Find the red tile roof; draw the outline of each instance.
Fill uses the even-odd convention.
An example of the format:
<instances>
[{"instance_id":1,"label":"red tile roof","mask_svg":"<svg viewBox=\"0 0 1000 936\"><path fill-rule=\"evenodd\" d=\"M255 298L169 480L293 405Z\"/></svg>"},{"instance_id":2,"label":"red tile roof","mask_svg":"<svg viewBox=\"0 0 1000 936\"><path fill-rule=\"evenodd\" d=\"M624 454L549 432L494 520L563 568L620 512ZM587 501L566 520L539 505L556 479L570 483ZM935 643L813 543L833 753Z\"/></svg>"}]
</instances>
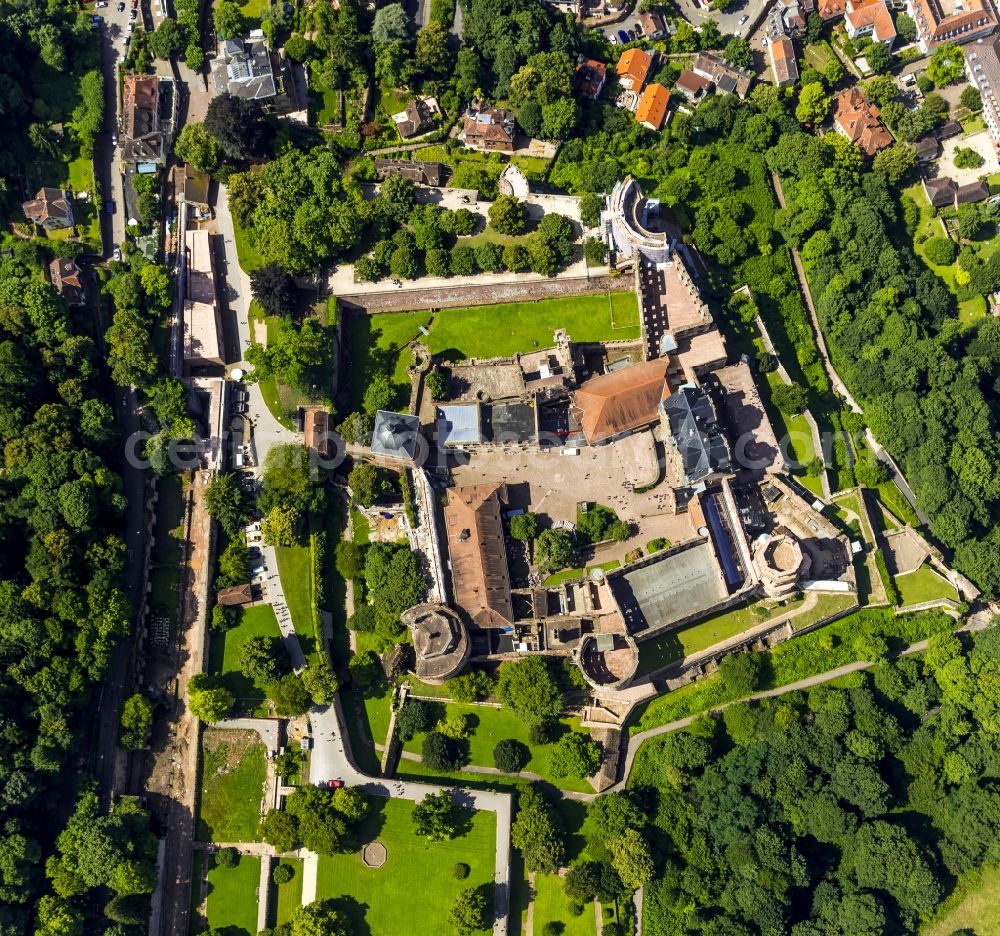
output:
<instances>
[{"instance_id":1,"label":"red tile roof","mask_svg":"<svg viewBox=\"0 0 1000 936\"><path fill-rule=\"evenodd\" d=\"M635 115L636 120L650 128L656 130L662 129L667 115L670 93L662 84L652 83L646 87L639 101Z\"/></svg>"}]
</instances>

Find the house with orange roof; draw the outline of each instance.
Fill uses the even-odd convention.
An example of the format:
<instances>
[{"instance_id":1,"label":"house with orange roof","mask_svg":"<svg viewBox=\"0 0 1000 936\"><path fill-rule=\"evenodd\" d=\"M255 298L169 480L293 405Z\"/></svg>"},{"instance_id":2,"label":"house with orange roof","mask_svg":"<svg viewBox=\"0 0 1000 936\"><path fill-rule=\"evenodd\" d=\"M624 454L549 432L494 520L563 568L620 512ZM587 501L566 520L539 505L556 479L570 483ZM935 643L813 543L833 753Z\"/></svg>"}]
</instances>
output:
<instances>
[{"instance_id":1,"label":"house with orange roof","mask_svg":"<svg viewBox=\"0 0 1000 936\"><path fill-rule=\"evenodd\" d=\"M651 83L645 89L639 101L635 114L635 119L641 124L651 130L660 131L669 120L669 113L668 108L670 97L670 91L658 83Z\"/></svg>"},{"instance_id":2,"label":"house with orange roof","mask_svg":"<svg viewBox=\"0 0 1000 936\"><path fill-rule=\"evenodd\" d=\"M862 37L871 37L872 41L879 42L891 48L897 36L895 25L886 0L847 0L845 16L845 30L852 40Z\"/></svg>"},{"instance_id":3,"label":"house with orange roof","mask_svg":"<svg viewBox=\"0 0 1000 936\"><path fill-rule=\"evenodd\" d=\"M622 88L636 94L640 92L648 79L653 63L653 55L640 48L631 48L624 51L616 66L616 73Z\"/></svg>"},{"instance_id":4,"label":"house with orange roof","mask_svg":"<svg viewBox=\"0 0 1000 936\"><path fill-rule=\"evenodd\" d=\"M845 0L819 0L816 11L824 22L830 22L844 15L845 11Z\"/></svg>"},{"instance_id":5,"label":"house with orange roof","mask_svg":"<svg viewBox=\"0 0 1000 936\"><path fill-rule=\"evenodd\" d=\"M799 73L795 55L794 45L790 37L784 36L770 42L768 46L772 72L776 83L779 88L785 87L795 83L798 79Z\"/></svg>"},{"instance_id":6,"label":"house with orange roof","mask_svg":"<svg viewBox=\"0 0 1000 936\"><path fill-rule=\"evenodd\" d=\"M834 100L834 126L866 155L872 157L893 143L893 138L880 119L880 110L864 96L856 85L841 92Z\"/></svg>"}]
</instances>

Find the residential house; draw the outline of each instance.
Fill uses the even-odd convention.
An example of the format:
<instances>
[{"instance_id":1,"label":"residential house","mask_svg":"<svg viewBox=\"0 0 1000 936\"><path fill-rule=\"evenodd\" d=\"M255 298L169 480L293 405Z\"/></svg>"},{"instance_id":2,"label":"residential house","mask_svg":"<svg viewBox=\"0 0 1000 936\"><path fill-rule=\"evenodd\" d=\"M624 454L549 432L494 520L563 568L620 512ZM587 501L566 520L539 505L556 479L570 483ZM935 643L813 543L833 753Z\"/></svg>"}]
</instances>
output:
<instances>
[{"instance_id":1,"label":"residential house","mask_svg":"<svg viewBox=\"0 0 1000 936\"><path fill-rule=\"evenodd\" d=\"M733 93L742 99L748 94L755 76L753 72L730 64L715 54L708 52L699 52L694 59L691 70L697 75L702 77L715 84L717 91L724 93Z\"/></svg>"},{"instance_id":2,"label":"residential house","mask_svg":"<svg viewBox=\"0 0 1000 936\"><path fill-rule=\"evenodd\" d=\"M247 604L252 603L253 599L252 584L246 583L221 589L216 592L216 603L225 606L241 606Z\"/></svg>"},{"instance_id":3,"label":"residential house","mask_svg":"<svg viewBox=\"0 0 1000 936\"><path fill-rule=\"evenodd\" d=\"M442 112L436 97L422 97L409 102L404 110L396 114L392 118L401 139L406 140L426 131L433 125L433 121L442 117Z\"/></svg>"},{"instance_id":4,"label":"residential house","mask_svg":"<svg viewBox=\"0 0 1000 936\"><path fill-rule=\"evenodd\" d=\"M785 87L794 84L798 79L799 73L795 56L794 44L788 36L783 36L770 42L768 46L771 67L775 82L779 88Z\"/></svg>"},{"instance_id":5,"label":"residential house","mask_svg":"<svg viewBox=\"0 0 1000 936\"><path fill-rule=\"evenodd\" d=\"M444 165L437 162L428 162L408 160L398 160L375 158L376 179L381 182L390 175L399 174L409 179L415 183L434 187L438 187L442 185L444 174Z\"/></svg>"},{"instance_id":6,"label":"residential house","mask_svg":"<svg viewBox=\"0 0 1000 936\"><path fill-rule=\"evenodd\" d=\"M171 114L177 102L172 80L154 76L129 74L124 77L123 92L121 152L123 159L129 163L154 163L163 164L166 160L173 122Z\"/></svg>"},{"instance_id":7,"label":"residential house","mask_svg":"<svg viewBox=\"0 0 1000 936\"><path fill-rule=\"evenodd\" d=\"M74 218L72 204L68 193L58 188L44 187L39 190L34 199L22 203L22 210L27 220L39 225L47 231L72 228L74 224Z\"/></svg>"},{"instance_id":8,"label":"residential house","mask_svg":"<svg viewBox=\"0 0 1000 936\"><path fill-rule=\"evenodd\" d=\"M506 110L485 105L480 102L475 102L468 107L464 117L463 128L458 138L467 147L480 150L512 153L515 147L516 125L513 113Z\"/></svg>"},{"instance_id":9,"label":"residential house","mask_svg":"<svg viewBox=\"0 0 1000 936\"><path fill-rule=\"evenodd\" d=\"M668 107L671 93L662 85L658 83L651 83L646 87L641 96L635 114L635 119L641 124L651 130L658 131L669 121Z\"/></svg>"},{"instance_id":10,"label":"residential house","mask_svg":"<svg viewBox=\"0 0 1000 936\"><path fill-rule=\"evenodd\" d=\"M997 28L997 17L990 0L906 0L906 11L914 19L917 29L917 44L921 52L925 53L944 43L951 42L965 43L987 36Z\"/></svg>"},{"instance_id":11,"label":"residential house","mask_svg":"<svg viewBox=\"0 0 1000 936\"><path fill-rule=\"evenodd\" d=\"M857 146L867 156L872 157L892 143L893 138L880 119L880 110L869 101L856 85L839 93L834 100L834 127Z\"/></svg>"},{"instance_id":12,"label":"residential house","mask_svg":"<svg viewBox=\"0 0 1000 936\"><path fill-rule=\"evenodd\" d=\"M640 12L637 17L637 22L642 31L642 35L647 39L653 41L665 38L668 34L667 26L661 14L655 11Z\"/></svg>"},{"instance_id":13,"label":"residential house","mask_svg":"<svg viewBox=\"0 0 1000 936\"><path fill-rule=\"evenodd\" d=\"M956 120L948 120L935 128L934 133L936 137L940 142L962 134L964 131L962 124Z\"/></svg>"},{"instance_id":14,"label":"residential house","mask_svg":"<svg viewBox=\"0 0 1000 936\"><path fill-rule=\"evenodd\" d=\"M603 63L580 56L575 69L576 86L579 94L588 99L597 100L600 96L606 83L607 71L607 66Z\"/></svg>"},{"instance_id":15,"label":"residential house","mask_svg":"<svg viewBox=\"0 0 1000 936\"><path fill-rule=\"evenodd\" d=\"M301 108L296 99L294 82L289 79L286 66L278 54L269 49L266 37L262 30L257 29L251 31L246 39L238 38L220 40L217 55L211 64L211 69L215 94L228 93L245 100L254 101L280 113L287 113Z\"/></svg>"},{"instance_id":16,"label":"residential house","mask_svg":"<svg viewBox=\"0 0 1000 936\"><path fill-rule=\"evenodd\" d=\"M622 88L638 95L641 91L649 77L653 64L653 55L645 50L633 47L624 51L616 66L616 73Z\"/></svg>"},{"instance_id":17,"label":"residential house","mask_svg":"<svg viewBox=\"0 0 1000 936\"><path fill-rule=\"evenodd\" d=\"M58 258L49 263L49 273L51 282L63 299L71 306L82 306L86 303L85 289L81 269L72 259Z\"/></svg>"},{"instance_id":18,"label":"residential house","mask_svg":"<svg viewBox=\"0 0 1000 936\"><path fill-rule=\"evenodd\" d=\"M863 37L869 37L875 42L879 42L891 48L897 35L892 15L886 0L847 0L845 16L845 30L852 40Z\"/></svg>"},{"instance_id":19,"label":"residential house","mask_svg":"<svg viewBox=\"0 0 1000 936\"><path fill-rule=\"evenodd\" d=\"M687 68L680 75L674 85L674 90L679 92L691 101L698 102L708 95L712 85L711 80Z\"/></svg>"},{"instance_id":20,"label":"residential house","mask_svg":"<svg viewBox=\"0 0 1000 936\"><path fill-rule=\"evenodd\" d=\"M970 83L978 89L982 99L983 117L994 141L995 146L1000 150L1000 102L997 97L1000 90L1000 40L996 36L985 39L980 39L964 47L966 70Z\"/></svg>"}]
</instances>

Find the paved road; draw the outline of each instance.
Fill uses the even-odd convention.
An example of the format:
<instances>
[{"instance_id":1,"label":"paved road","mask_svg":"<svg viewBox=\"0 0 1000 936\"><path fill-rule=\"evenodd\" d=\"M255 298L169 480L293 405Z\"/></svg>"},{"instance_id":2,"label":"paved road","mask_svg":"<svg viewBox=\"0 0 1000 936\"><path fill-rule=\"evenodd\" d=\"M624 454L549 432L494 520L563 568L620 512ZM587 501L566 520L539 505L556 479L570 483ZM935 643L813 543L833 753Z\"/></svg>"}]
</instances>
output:
<instances>
[{"instance_id":1,"label":"paved road","mask_svg":"<svg viewBox=\"0 0 1000 936\"><path fill-rule=\"evenodd\" d=\"M260 544L266 570L266 586L268 599L274 610L284 646L288 654L293 669L297 674L305 668L306 662L302 648L295 631L290 612L285 599L274 547Z\"/></svg>"},{"instance_id":2,"label":"paved road","mask_svg":"<svg viewBox=\"0 0 1000 936\"><path fill-rule=\"evenodd\" d=\"M239 266L235 244L234 227L225 187L220 184L215 209L217 222L224 239L225 269L219 272L218 280L227 293L228 308L236 315L241 357L250 343L250 331L248 317L251 295L249 276ZM263 465L271 448L279 444L301 442L301 437L282 425L272 415L265 404L261 390L257 384L246 384L250 394L250 414L254 421L254 438L259 464ZM241 361L237 365L245 367L245 362Z\"/></svg>"},{"instance_id":3,"label":"paved road","mask_svg":"<svg viewBox=\"0 0 1000 936\"><path fill-rule=\"evenodd\" d=\"M279 750L280 728L280 720L265 718L233 718L213 723L211 727L223 730L244 730L256 732L269 751L275 753Z\"/></svg>"},{"instance_id":4,"label":"paved road","mask_svg":"<svg viewBox=\"0 0 1000 936\"><path fill-rule=\"evenodd\" d=\"M334 705L310 710L309 716L314 742L310 770L310 782L340 779L349 785L362 787L370 795L393 796L418 802L431 792L439 792L446 788L438 785L371 777L358 770L351 761L345 746L344 717L338 697ZM456 800L472 808L495 812L497 817L495 861L495 912L493 930L494 936L506 936L508 928L510 881L510 856L511 798L509 794L487 791L475 791L450 788Z\"/></svg>"}]
</instances>

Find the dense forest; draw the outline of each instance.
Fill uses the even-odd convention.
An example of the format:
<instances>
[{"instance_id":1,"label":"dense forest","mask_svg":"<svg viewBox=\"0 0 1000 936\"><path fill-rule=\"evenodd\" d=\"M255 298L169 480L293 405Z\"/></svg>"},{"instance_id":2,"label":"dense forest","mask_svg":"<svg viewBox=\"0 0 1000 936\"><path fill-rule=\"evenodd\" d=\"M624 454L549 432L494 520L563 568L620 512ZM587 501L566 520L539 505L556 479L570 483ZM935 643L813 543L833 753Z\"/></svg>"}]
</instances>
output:
<instances>
[{"instance_id":1,"label":"dense forest","mask_svg":"<svg viewBox=\"0 0 1000 936\"><path fill-rule=\"evenodd\" d=\"M99 359L88 316L70 312L53 287L39 277L44 256L36 241L12 241L13 256L0 263L0 437L3 449L0 507L0 644L3 730L0 734L0 810L3 818L0 842L0 932L24 933L42 881L39 856L51 843L67 793L67 763L79 741L80 713L92 684L103 676L113 643L128 631L130 610L119 584L126 550L117 533L124 504L120 479L112 466L117 456L117 436L112 409L101 395Z\"/></svg>"},{"instance_id":2,"label":"dense forest","mask_svg":"<svg viewBox=\"0 0 1000 936\"><path fill-rule=\"evenodd\" d=\"M975 635L937 634L924 655L880 663L873 671L759 704L736 703L718 717L702 716L691 729L654 739L643 747L630 783L630 795L655 819L645 834L653 843L657 872L646 889L643 930L652 936L694 932L730 936L834 936L914 933L967 871L1000 859L1000 765L995 742L1000 706L1000 625Z\"/></svg>"}]
</instances>

